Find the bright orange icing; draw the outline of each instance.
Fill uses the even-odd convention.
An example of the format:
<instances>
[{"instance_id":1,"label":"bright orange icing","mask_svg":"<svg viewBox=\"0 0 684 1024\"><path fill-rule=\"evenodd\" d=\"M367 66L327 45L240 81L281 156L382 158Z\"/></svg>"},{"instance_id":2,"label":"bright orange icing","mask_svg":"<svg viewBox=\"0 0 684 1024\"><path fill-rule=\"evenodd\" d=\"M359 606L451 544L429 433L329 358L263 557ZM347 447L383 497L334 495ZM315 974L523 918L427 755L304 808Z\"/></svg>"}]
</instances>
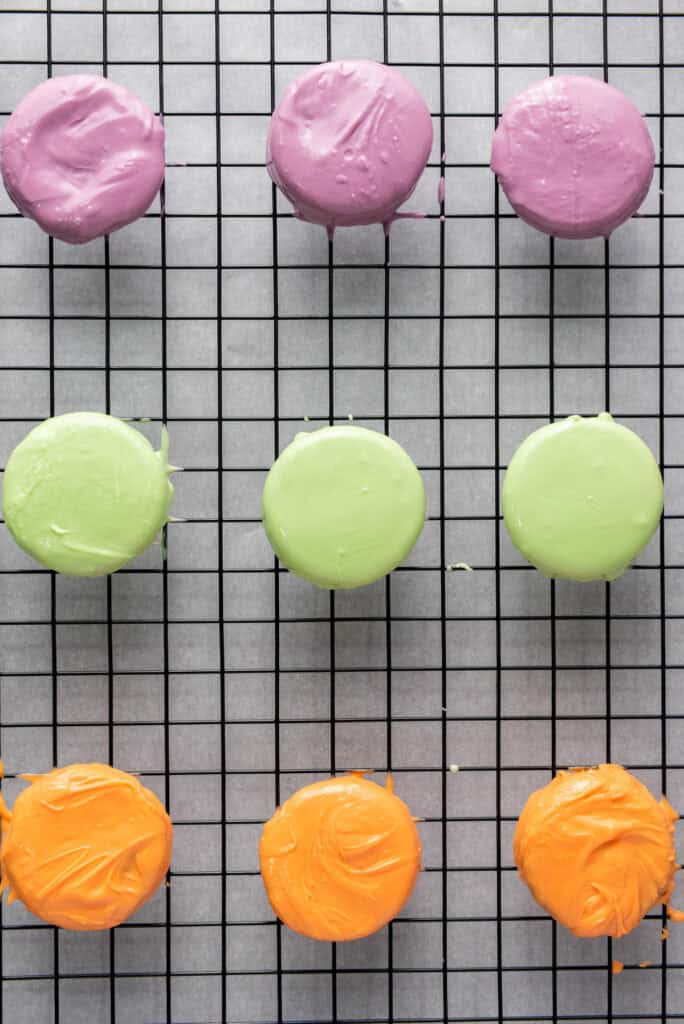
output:
<instances>
[{"instance_id":1,"label":"bright orange icing","mask_svg":"<svg viewBox=\"0 0 684 1024\"><path fill-rule=\"evenodd\" d=\"M339 941L361 938L376 931L396 916L412 892L420 866L421 846L416 825L405 803L394 794L390 777L385 789L356 773L322 781L302 788L286 801L265 825L260 844L261 873L275 914L293 930L318 940Z\"/></svg>"},{"instance_id":2,"label":"bright orange icing","mask_svg":"<svg viewBox=\"0 0 684 1024\"><path fill-rule=\"evenodd\" d=\"M76 764L36 776L21 776L33 783L16 798L12 814L1 804L2 844L0 851L2 889L9 889L10 901L18 897L32 913L51 924L74 930L95 930L109 928L121 923L148 899L163 880L170 864L172 841L171 820L157 797L134 776L103 764Z\"/></svg>"},{"instance_id":3,"label":"bright orange icing","mask_svg":"<svg viewBox=\"0 0 684 1024\"><path fill-rule=\"evenodd\" d=\"M619 960L615 959L612 962L612 972L615 976L620 973L624 970L624 963Z\"/></svg>"},{"instance_id":4,"label":"bright orange icing","mask_svg":"<svg viewBox=\"0 0 684 1024\"><path fill-rule=\"evenodd\" d=\"M514 857L520 875L537 901L558 921L580 937L611 936L617 938L630 932L650 909L658 903L668 903L675 886L674 822L678 816L664 796L658 803L642 783L618 765L606 764L597 767L560 772L550 783L530 796L517 824L514 840Z\"/></svg>"}]
</instances>

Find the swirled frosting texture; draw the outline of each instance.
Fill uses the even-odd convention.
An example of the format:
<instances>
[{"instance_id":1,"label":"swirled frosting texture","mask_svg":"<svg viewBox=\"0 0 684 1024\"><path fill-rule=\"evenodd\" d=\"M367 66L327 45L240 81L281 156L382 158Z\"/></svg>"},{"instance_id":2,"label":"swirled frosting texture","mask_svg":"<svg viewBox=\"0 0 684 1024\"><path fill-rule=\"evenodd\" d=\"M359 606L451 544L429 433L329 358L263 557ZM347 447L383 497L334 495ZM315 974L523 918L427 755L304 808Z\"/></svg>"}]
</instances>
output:
<instances>
[{"instance_id":1,"label":"swirled frosting texture","mask_svg":"<svg viewBox=\"0 0 684 1024\"><path fill-rule=\"evenodd\" d=\"M278 917L292 929L313 939L341 941L366 937L394 918L411 894L420 867L421 847L415 823L406 805L393 792L390 778L385 789L355 773L304 786L283 804L265 826L260 844L261 872L272 908Z\"/></svg>"},{"instance_id":2,"label":"swirled frosting texture","mask_svg":"<svg viewBox=\"0 0 684 1024\"><path fill-rule=\"evenodd\" d=\"M539 904L558 921L579 937L624 936L658 903L668 903L673 891L675 870L674 823L678 816L664 796L658 803L642 783L617 764L603 764L595 768L562 770L550 783L530 796L517 823L514 839L514 855L518 871Z\"/></svg>"},{"instance_id":3,"label":"swirled frosting texture","mask_svg":"<svg viewBox=\"0 0 684 1024\"><path fill-rule=\"evenodd\" d=\"M551 236L580 239L608 235L637 211L650 189L656 154L646 123L634 104L618 90L592 78L569 75L551 77L531 85L508 104L495 132L490 163L515 211L526 222Z\"/></svg>"},{"instance_id":4,"label":"swirled frosting texture","mask_svg":"<svg viewBox=\"0 0 684 1024\"><path fill-rule=\"evenodd\" d=\"M73 75L48 79L27 94L10 117L0 140L0 166L7 191L21 213L37 222L49 234L67 243L80 244L114 231L144 215L157 193L164 175L164 130L161 122L140 99L121 86L99 76Z\"/></svg>"},{"instance_id":5,"label":"swirled frosting texture","mask_svg":"<svg viewBox=\"0 0 684 1024\"><path fill-rule=\"evenodd\" d=\"M267 167L272 178L292 204L298 218L328 227L390 223L399 207L410 197L428 160L434 135L427 105L411 83L394 69L368 60L337 61L315 67L287 87L272 117L267 145Z\"/></svg>"},{"instance_id":6,"label":"swirled frosting texture","mask_svg":"<svg viewBox=\"0 0 684 1024\"><path fill-rule=\"evenodd\" d=\"M17 797L9 821L4 821L1 854L2 886L9 889L10 899L19 898L33 914L53 925L72 930L99 930L117 926L145 903L163 881L170 863L172 847L172 826L169 816L155 795L130 774L103 764L75 764L38 776L23 776L33 783Z\"/></svg>"},{"instance_id":7,"label":"swirled frosting texture","mask_svg":"<svg viewBox=\"0 0 684 1024\"><path fill-rule=\"evenodd\" d=\"M112 573L147 549L167 520L173 488L169 480L168 435L163 429L161 450L157 453L139 431L117 418L100 413L82 412L49 418L34 428L12 452L5 471L3 490L3 511L7 526L20 547L46 567L67 575L96 576Z\"/></svg>"}]
</instances>

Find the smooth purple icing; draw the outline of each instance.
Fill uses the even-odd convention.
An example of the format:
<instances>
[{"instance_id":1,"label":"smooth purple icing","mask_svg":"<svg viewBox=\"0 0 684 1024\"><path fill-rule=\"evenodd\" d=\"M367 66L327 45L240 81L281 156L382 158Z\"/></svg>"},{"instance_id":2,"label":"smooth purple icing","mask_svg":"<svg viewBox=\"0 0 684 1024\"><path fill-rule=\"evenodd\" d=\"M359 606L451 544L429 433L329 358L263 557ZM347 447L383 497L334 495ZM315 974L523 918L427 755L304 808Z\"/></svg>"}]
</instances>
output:
<instances>
[{"instance_id":1,"label":"smooth purple icing","mask_svg":"<svg viewBox=\"0 0 684 1024\"><path fill-rule=\"evenodd\" d=\"M394 69L368 60L331 62L317 66L289 85L272 117L267 145L267 168L273 179L292 204L297 217L329 228L391 222L400 206L410 197L427 162L432 145L433 131L428 107L413 85Z\"/></svg>"},{"instance_id":2,"label":"smooth purple icing","mask_svg":"<svg viewBox=\"0 0 684 1024\"><path fill-rule=\"evenodd\" d=\"M0 141L0 168L6 189L21 213L37 222L49 234L68 243L84 243L122 227L143 215L156 196L164 176L164 130L161 122L142 101L121 86L99 76L75 75L48 79L25 96L8 121Z\"/></svg>"},{"instance_id":3,"label":"smooth purple icing","mask_svg":"<svg viewBox=\"0 0 684 1024\"><path fill-rule=\"evenodd\" d=\"M646 196L653 177L655 151L645 120L631 101L618 90L592 78L576 76L555 76L533 84L513 99L506 108L495 132L490 163L514 209L523 220L547 234L576 239L607 236L636 212Z\"/></svg>"}]
</instances>

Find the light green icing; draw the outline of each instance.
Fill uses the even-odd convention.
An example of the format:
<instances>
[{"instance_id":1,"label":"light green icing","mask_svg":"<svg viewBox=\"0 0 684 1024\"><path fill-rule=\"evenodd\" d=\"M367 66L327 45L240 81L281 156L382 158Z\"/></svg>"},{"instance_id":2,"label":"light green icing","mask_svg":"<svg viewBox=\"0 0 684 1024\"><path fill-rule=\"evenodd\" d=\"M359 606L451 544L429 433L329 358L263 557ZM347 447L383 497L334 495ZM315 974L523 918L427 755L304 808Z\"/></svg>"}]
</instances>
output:
<instances>
[{"instance_id":1,"label":"light green icing","mask_svg":"<svg viewBox=\"0 0 684 1024\"><path fill-rule=\"evenodd\" d=\"M292 572L324 589L351 588L366 585L386 575L407 557L420 534L425 520L425 492L420 474L409 456L398 444L385 435L353 425L343 425L298 434L271 468L263 492L263 518L267 536L278 558Z\"/></svg>"},{"instance_id":2,"label":"light green icing","mask_svg":"<svg viewBox=\"0 0 684 1024\"><path fill-rule=\"evenodd\" d=\"M168 463L168 433L163 428L161 450L157 453L141 433L119 419L99 413L80 412L47 419L31 431L11 454L4 476L3 505L4 519L18 545L43 565L64 574L89 577L110 574L143 552L150 544L166 522L173 491Z\"/></svg>"},{"instance_id":3,"label":"light green icing","mask_svg":"<svg viewBox=\"0 0 684 1024\"><path fill-rule=\"evenodd\" d=\"M510 463L503 486L503 510L505 522L514 544L529 562L547 576L583 581L600 579L611 580L621 575L651 538L659 522L663 505L663 485L658 466L649 448L634 432L616 423L607 412L591 418L575 416L542 427L531 434L516 451Z\"/></svg>"}]
</instances>

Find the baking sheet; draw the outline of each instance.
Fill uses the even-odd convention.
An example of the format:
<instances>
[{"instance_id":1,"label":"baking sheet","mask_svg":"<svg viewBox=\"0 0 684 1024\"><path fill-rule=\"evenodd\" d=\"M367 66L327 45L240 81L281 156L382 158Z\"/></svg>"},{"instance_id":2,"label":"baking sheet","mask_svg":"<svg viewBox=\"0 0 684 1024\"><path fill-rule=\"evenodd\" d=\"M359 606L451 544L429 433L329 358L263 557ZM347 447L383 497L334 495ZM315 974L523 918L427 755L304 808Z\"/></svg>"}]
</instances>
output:
<instances>
[{"instance_id":1,"label":"baking sheet","mask_svg":"<svg viewBox=\"0 0 684 1024\"><path fill-rule=\"evenodd\" d=\"M152 421L139 427L154 440L167 420L177 489L165 567L158 547L109 580L56 579L38 569L0 529L0 735L10 801L22 787L15 775L79 760L104 760L138 773L168 804L176 825L171 884L115 934L80 935L43 927L17 904L2 909L2 1014L13 1024L192 1024L294 1021L666 1020L684 1014L684 932L675 926L662 947L658 914L621 942L579 941L552 926L514 875L509 840L526 795L564 765L614 759L684 808L684 534L683 415L684 22L680 0L648 0L508 0L480 0L221 1L91 0L1 0L0 124L25 92L48 74L104 70L163 113L168 137L165 205L110 239L75 248L49 241L0 194L0 465L31 425L52 413L88 408ZM380 228L340 230L330 250L323 231L296 221L271 187L262 162L269 112L283 87L310 63L349 55L394 62L421 89L435 118L432 160L409 206L429 217L395 224L387 252ZM274 924L258 875L257 843L262 821L297 787L335 771L361 767L394 772L396 789L420 818L426 869L398 922L366 941L334 948L309 942ZM497 517L498 477L521 438L551 417L608 408L643 437L666 466L665 524L628 574L611 585L550 584L521 562ZM415 552L389 582L329 597L275 568L258 519L261 486L272 459L297 431L350 416L399 440L422 468L430 516ZM641 213L610 240L553 244L513 218L486 165L496 113L516 91L548 72L552 68L609 78L641 107L665 161ZM446 220L436 201L445 152ZM614 980L608 967L614 955L629 966ZM464 561L476 571L445 571Z\"/></svg>"}]
</instances>

